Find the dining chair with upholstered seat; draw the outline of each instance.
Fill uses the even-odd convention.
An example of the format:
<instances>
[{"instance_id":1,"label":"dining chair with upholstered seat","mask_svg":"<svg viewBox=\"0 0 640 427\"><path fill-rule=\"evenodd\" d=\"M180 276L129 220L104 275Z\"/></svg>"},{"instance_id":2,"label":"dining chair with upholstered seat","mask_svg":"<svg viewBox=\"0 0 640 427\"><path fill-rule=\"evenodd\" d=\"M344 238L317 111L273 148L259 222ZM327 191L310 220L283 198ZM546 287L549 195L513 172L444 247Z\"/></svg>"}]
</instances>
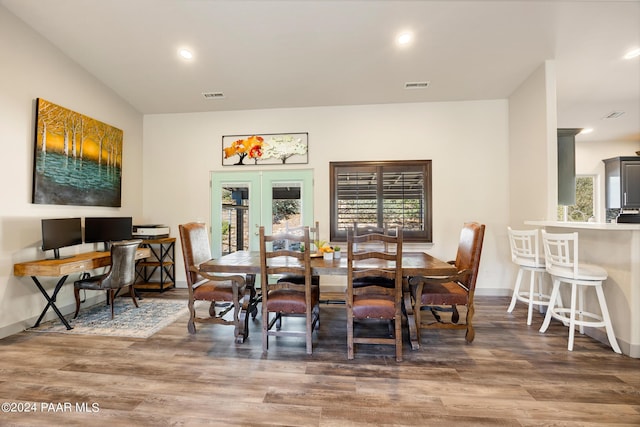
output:
<instances>
[{"instance_id":1,"label":"dining chair with upholstered seat","mask_svg":"<svg viewBox=\"0 0 640 427\"><path fill-rule=\"evenodd\" d=\"M310 248L309 227L304 227L302 235L282 233L273 235L266 235L263 225L259 228L260 244L260 261L262 300L262 346L264 352L268 351L268 336L300 336L305 337L307 354L313 354L312 334L319 324L320 313L319 308L319 286L312 286L311 265L311 255L309 250L304 251L273 247L273 242L284 240L301 243ZM291 316L301 317L305 319L304 331L290 329L282 330L282 318ZM272 284L268 278L281 275L291 275L295 277L304 276L303 284L280 280Z\"/></svg>"},{"instance_id":2,"label":"dining chair with upholstered seat","mask_svg":"<svg viewBox=\"0 0 640 427\"><path fill-rule=\"evenodd\" d=\"M569 328L568 350L572 352L574 344L575 329L578 325L580 333L584 333L584 326L596 328L600 327L604 328L610 345L615 352L621 354L621 350L616 340L603 289L603 283L608 277L607 271L600 266L579 262L579 236L578 232L568 233L549 233L542 229L543 246L545 253L546 270L553 279L553 286L547 311L540 332L544 333L549 326L552 318L559 320ZM585 292L589 289L595 290L600 313L585 310L584 300ZM562 284L570 286L571 292L570 307L563 307L560 297L560 288Z\"/></svg>"},{"instance_id":3,"label":"dining chair with upholstered seat","mask_svg":"<svg viewBox=\"0 0 640 427\"><path fill-rule=\"evenodd\" d=\"M382 233L371 233L355 236L352 229L347 230L347 263L348 269L346 298L347 318L347 341L348 359L354 358L356 344L386 344L395 346L396 361L402 361L402 250L403 236L401 227L399 227L395 237ZM390 334L385 337L368 335L364 336L365 322L370 320L381 320L389 323ZM367 279L372 277L382 279L383 283L372 283L364 284L358 280ZM369 245L361 244L378 244L376 249ZM389 282L393 283L392 287L387 286ZM356 334L356 322L359 326Z\"/></svg>"},{"instance_id":4,"label":"dining chair with upholstered seat","mask_svg":"<svg viewBox=\"0 0 640 427\"><path fill-rule=\"evenodd\" d=\"M287 274L279 278L278 281L289 282L293 283L304 284L304 275L297 275ZM318 241L320 238L319 223L317 220L314 227L309 227L309 236L311 244ZM302 235L304 231L304 226L291 227L288 223L285 226L285 234L291 234ZM320 277L317 275L312 275L312 285L319 286L320 282ZM296 249L291 247L292 240L284 240L286 250L287 249ZM311 247L305 247L305 250L311 250ZM301 247L298 243L297 248Z\"/></svg>"},{"instance_id":5,"label":"dining chair with upholstered seat","mask_svg":"<svg viewBox=\"0 0 640 427\"><path fill-rule=\"evenodd\" d=\"M354 222L353 229L353 236L362 236L370 234L382 234L396 237L398 232L397 227L388 227L386 224L382 227L368 225L364 225ZM371 285L381 286L389 288L395 288L395 280L383 277L365 276L367 277L360 277L354 280L353 285L355 287L359 287ZM361 249L373 250L375 249L384 251L388 251L388 243L384 241L364 239L364 242L359 244ZM354 250L358 250L358 244L355 245Z\"/></svg>"},{"instance_id":6,"label":"dining chair with upholstered seat","mask_svg":"<svg viewBox=\"0 0 640 427\"><path fill-rule=\"evenodd\" d=\"M187 326L188 332L192 334L196 333L195 323L231 325L235 326L234 335L236 342L241 343L245 341L249 334L248 324L249 312L255 309L255 290L245 282L245 277L238 275L211 274L200 270L200 264L211 259L211 251L207 228L204 223L192 222L179 225L179 231L188 289L188 306L190 314ZM196 307L196 301L209 301L209 317L198 317ZM224 317L230 312L232 312L232 320ZM217 306L221 308L220 312L216 311Z\"/></svg>"},{"instance_id":7,"label":"dining chair with upholstered seat","mask_svg":"<svg viewBox=\"0 0 640 427\"><path fill-rule=\"evenodd\" d=\"M534 304L538 306L541 313L549 304L550 295L545 292L543 280L546 274L544 255L540 250L539 237L539 233L538 229L525 230L515 230L508 226L508 232L510 244L512 261L519 267L510 304L507 310L510 314L514 309L517 301L525 302L528 306L527 325L531 325ZM530 280L528 290L521 290L524 273L528 271Z\"/></svg>"},{"instance_id":8,"label":"dining chair with upholstered seat","mask_svg":"<svg viewBox=\"0 0 640 427\"><path fill-rule=\"evenodd\" d=\"M135 282L135 264L136 252L142 240L127 240L111 242L111 264L106 273L83 278L74 282L74 293L76 305L76 310L74 316L76 318L80 308L80 289L93 290L107 290L107 300L111 307L111 318L114 319L114 302L116 291L125 287L129 287L129 293L135 306L138 307L133 286Z\"/></svg>"},{"instance_id":9,"label":"dining chair with upholstered seat","mask_svg":"<svg viewBox=\"0 0 640 427\"><path fill-rule=\"evenodd\" d=\"M474 222L465 223L460 234L459 244L455 261L449 261L458 269L455 275L435 277L425 276L416 276L409 278L409 283L417 331L428 328L466 329L465 339L469 344L475 339L475 332L473 326L475 286L478 274L485 230L485 225ZM466 320L464 324L459 324L459 314L458 309L461 305L466 307ZM425 320L422 315L422 310L430 310L435 319L434 323ZM439 312L451 312L451 322L443 320Z\"/></svg>"}]
</instances>

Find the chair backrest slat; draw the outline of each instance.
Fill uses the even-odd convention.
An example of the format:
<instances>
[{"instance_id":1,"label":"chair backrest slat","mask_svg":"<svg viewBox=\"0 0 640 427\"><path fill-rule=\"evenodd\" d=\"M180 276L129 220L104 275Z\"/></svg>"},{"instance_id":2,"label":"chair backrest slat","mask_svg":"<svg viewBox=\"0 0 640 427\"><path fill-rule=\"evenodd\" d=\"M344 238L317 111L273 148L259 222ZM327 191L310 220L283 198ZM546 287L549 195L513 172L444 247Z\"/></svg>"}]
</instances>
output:
<instances>
[{"instance_id":1,"label":"chair backrest slat","mask_svg":"<svg viewBox=\"0 0 640 427\"><path fill-rule=\"evenodd\" d=\"M278 241L287 240L304 244L305 248L309 248L310 241L309 232L309 227L304 227L302 235L297 234L283 233L271 235L265 235L264 226L261 226L259 231L260 235L260 251L261 277L263 285L263 294L268 284L268 276L271 275L290 273L303 276L309 279L307 284L310 286L311 281L310 250L300 251L295 251L284 248L278 249L270 248L268 243Z\"/></svg>"},{"instance_id":2,"label":"chair backrest slat","mask_svg":"<svg viewBox=\"0 0 640 427\"><path fill-rule=\"evenodd\" d=\"M525 230L514 230L508 227L512 259L515 264L525 265L529 264L534 266L541 264L540 255L539 233L537 229Z\"/></svg>"},{"instance_id":3,"label":"chair backrest slat","mask_svg":"<svg viewBox=\"0 0 640 427\"><path fill-rule=\"evenodd\" d=\"M402 258L403 236L402 228L398 227L395 237L387 234L373 233L355 236L352 229L347 229L347 253L348 275L347 279L349 292L352 292L352 284L354 279L358 279L364 277L383 277L396 280L396 287L398 298L401 294L402 274ZM368 250L359 245L363 243L374 243L377 248L373 250ZM386 247L385 251L378 250L380 244Z\"/></svg>"},{"instance_id":4,"label":"chair backrest slat","mask_svg":"<svg viewBox=\"0 0 640 427\"><path fill-rule=\"evenodd\" d=\"M549 233L542 229L543 243L546 263L546 267L548 271L559 268L571 273L576 278L578 274L578 232L568 233Z\"/></svg>"},{"instance_id":5,"label":"chair backrest slat","mask_svg":"<svg viewBox=\"0 0 640 427\"><path fill-rule=\"evenodd\" d=\"M296 226L290 226L288 220L285 224L285 228L284 233L288 234L299 235L303 235L305 226L304 225ZM320 235L319 227L319 223L320 222L316 221L314 227L309 227L309 239L311 244L318 240ZM291 249L291 240L285 238L284 243L284 247L287 249Z\"/></svg>"}]
</instances>

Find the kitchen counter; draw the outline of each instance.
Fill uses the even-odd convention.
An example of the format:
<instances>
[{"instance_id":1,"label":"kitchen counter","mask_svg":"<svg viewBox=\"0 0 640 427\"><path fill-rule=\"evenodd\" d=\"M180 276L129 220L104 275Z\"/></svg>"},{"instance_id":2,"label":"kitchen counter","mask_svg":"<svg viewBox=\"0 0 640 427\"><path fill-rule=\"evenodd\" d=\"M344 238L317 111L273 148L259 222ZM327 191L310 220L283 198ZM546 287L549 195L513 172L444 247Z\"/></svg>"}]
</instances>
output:
<instances>
[{"instance_id":1,"label":"kitchen counter","mask_svg":"<svg viewBox=\"0 0 640 427\"><path fill-rule=\"evenodd\" d=\"M611 223L589 222L573 222L553 221L536 220L532 221L525 221L525 224L546 227L557 227L581 229L604 230L620 231L639 230L640 232L640 224L636 223Z\"/></svg>"},{"instance_id":2,"label":"kitchen counter","mask_svg":"<svg viewBox=\"0 0 640 427\"><path fill-rule=\"evenodd\" d=\"M603 223L544 221L525 221L526 225L542 227L551 233L560 233L579 232L579 257L582 262L598 265L606 269L608 273L608 279L604 282L603 287L615 334L623 353L632 357L640 358L640 224L626 223ZM587 334L608 345L606 334L602 328L584 328ZM585 302L587 311L598 311L596 295L589 295Z\"/></svg>"}]
</instances>

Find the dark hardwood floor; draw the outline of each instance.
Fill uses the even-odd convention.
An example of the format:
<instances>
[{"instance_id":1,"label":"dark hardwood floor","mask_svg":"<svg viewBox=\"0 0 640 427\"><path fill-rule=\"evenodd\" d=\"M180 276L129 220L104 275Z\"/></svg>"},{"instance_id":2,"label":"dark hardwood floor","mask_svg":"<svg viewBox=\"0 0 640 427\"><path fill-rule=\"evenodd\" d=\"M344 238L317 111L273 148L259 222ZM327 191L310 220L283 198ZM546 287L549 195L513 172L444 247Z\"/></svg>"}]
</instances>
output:
<instances>
[{"instance_id":1,"label":"dark hardwood floor","mask_svg":"<svg viewBox=\"0 0 640 427\"><path fill-rule=\"evenodd\" d=\"M464 330L422 331L423 347L413 352L405 335L404 362L396 363L392 346L357 345L355 361L347 361L344 305L322 305L320 331L314 337L314 355L307 356L302 338L270 338L270 351L264 356L261 350L260 317L251 322L251 335L245 344L233 343L233 328L222 325L198 325L197 335L188 335L185 316L148 339L142 339L25 332L1 340L0 402L36 404L36 412L0 412L0 426L108 425L113 426L227 426L231 425L342 426L382 425L405 426L451 425L460 426L640 426L640 360L618 355L607 346L588 337L577 334L573 353L566 350L568 329L555 321L544 335L538 332L543 316L535 311L533 326L526 327L526 308L520 303L511 315L506 313L509 298L477 297L476 338L471 346L464 342ZM183 289L144 296L187 299ZM84 405L85 412L78 412L75 404ZM57 405L43 410L42 403ZM64 404L74 405L68 412Z\"/></svg>"}]
</instances>

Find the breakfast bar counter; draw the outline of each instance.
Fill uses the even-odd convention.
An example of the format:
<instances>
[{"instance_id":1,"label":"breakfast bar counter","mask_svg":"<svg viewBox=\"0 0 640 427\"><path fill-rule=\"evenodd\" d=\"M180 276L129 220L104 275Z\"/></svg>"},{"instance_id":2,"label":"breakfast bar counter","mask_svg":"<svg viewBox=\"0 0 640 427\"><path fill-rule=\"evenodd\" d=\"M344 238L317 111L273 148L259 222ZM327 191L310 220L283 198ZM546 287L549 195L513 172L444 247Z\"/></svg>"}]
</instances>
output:
<instances>
[{"instance_id":1,"label":"breakfast bar counter","mask_svg":"<svg viewBox=\"0 0 640 427\"><path fill-rule=\"evenodd\" d=\"M583 223L551 221L525 221L526 225L541 227L552 233L562 233L579 232L579 253L580 261L601 266L608 271L608 278L604 283L603 287L615 334L623 353L635 358L640 358L640 224L598 223L587 222ZM589 335L603 342L607 342L606 334L600 329L584 330ZM597 304L595 296L586 300L587 309Z\"/></svg>"}]
</instances>

